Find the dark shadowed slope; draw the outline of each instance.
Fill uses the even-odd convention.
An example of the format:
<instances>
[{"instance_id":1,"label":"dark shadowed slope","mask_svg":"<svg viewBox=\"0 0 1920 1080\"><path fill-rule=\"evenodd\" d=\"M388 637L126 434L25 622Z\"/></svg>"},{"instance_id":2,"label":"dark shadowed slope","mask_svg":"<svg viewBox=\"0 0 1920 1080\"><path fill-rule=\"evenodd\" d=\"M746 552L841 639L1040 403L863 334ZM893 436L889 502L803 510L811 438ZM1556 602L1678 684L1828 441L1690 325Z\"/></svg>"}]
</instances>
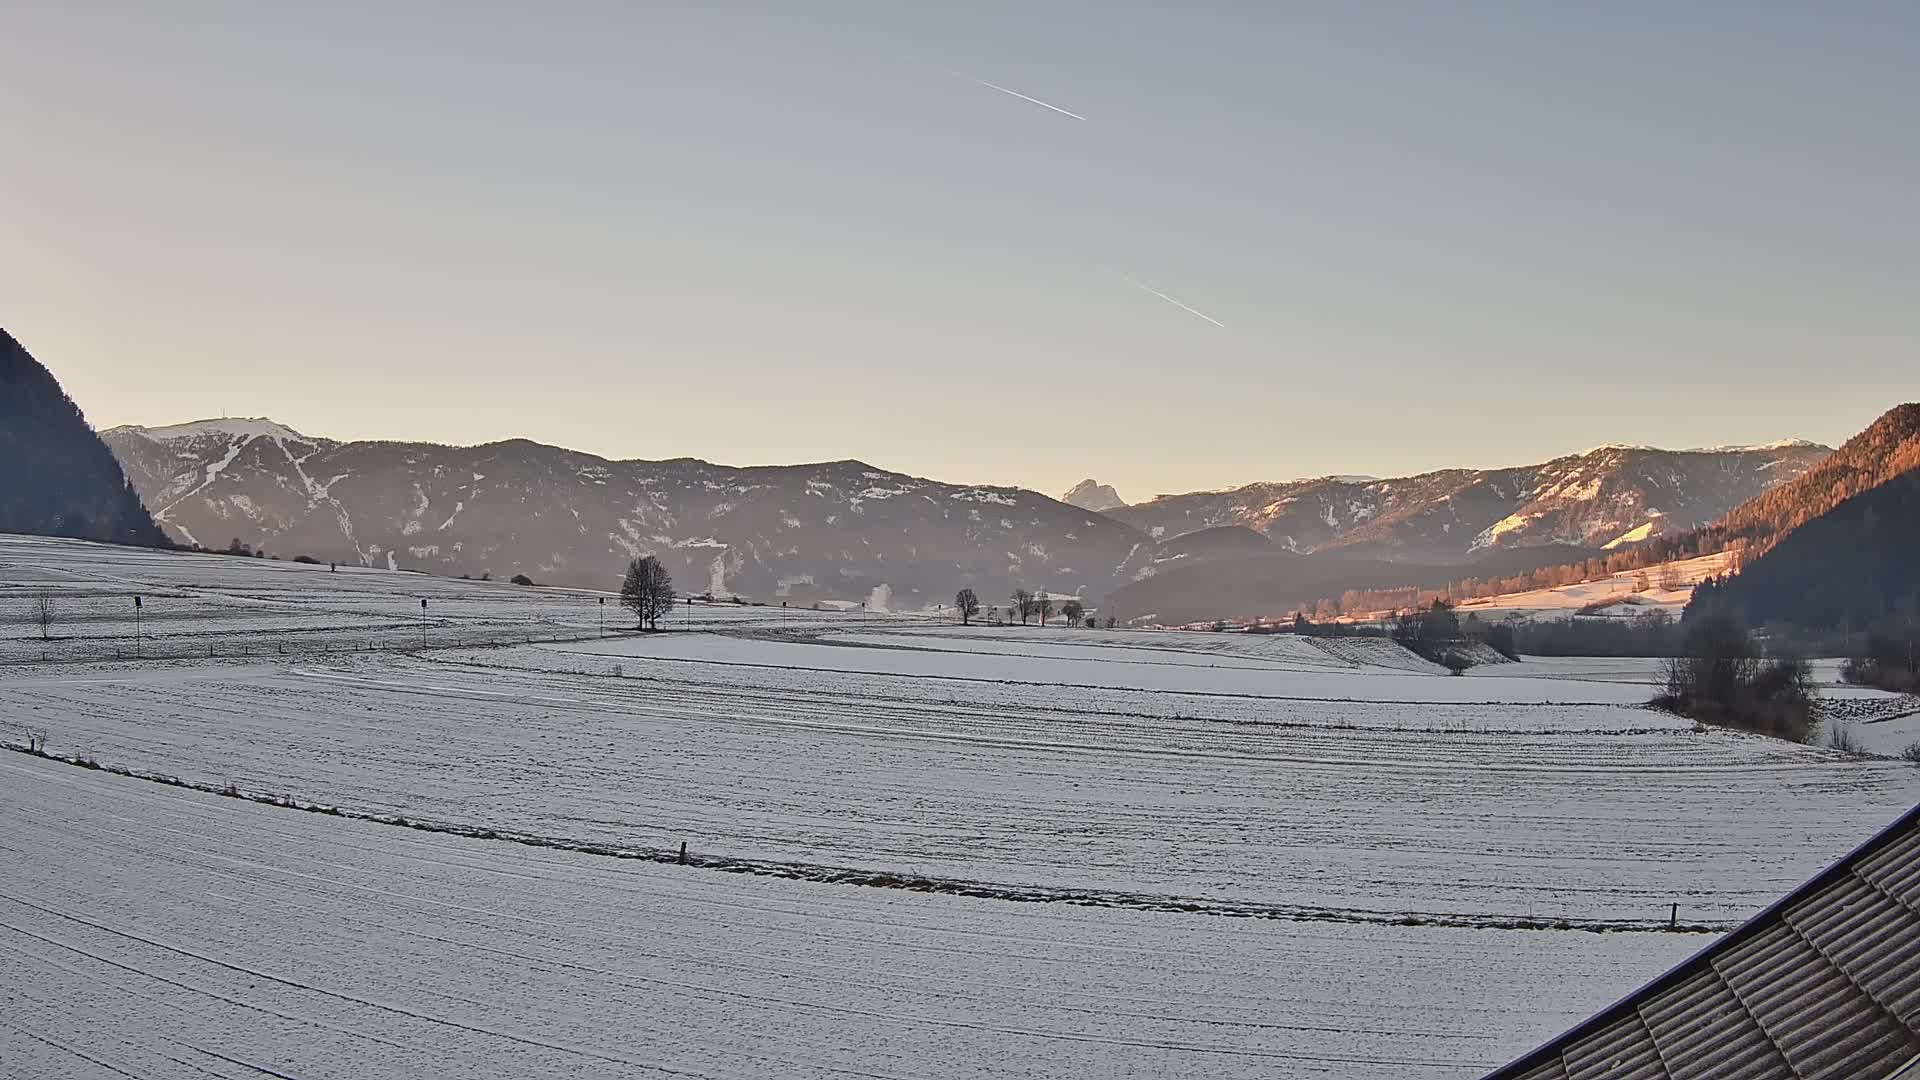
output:
<instances>
[{"instance_id":1,"label":"dark shadowed slope","mask_svg":"<svg viewBox=\"0 0 1920 1080\"><path fill-rule=\"evenodd\" d=\"M9 334L0 329L0 532L61 536L100 541L144 545L159 545L166 539L125 478L117 461L52 375Z\"/></svg>"},{"instance_id":2,"label":"dark shadowed slope","mask_svg":"<svg viewBox=\"0 0 1920 1080\"><path fill-rule=\"evenodd\" d=\"M1750 553L1768 550L1797 528L1837 507L1843 501L1920 467L1920 403L1907 403L1894 407L1820 463L1789 482L1770 489L1735 508L1715 526L1732 542L1744 542Z\"/></svg>"},{"instance_id":3,"label":"dark shadowed slope","mask_svg":"<svg viewBox=\"0 0 1920 1080\"><path fill-rule=\"evenodd\" d=\"M1701 588L1695 595L1696 610L1725 610L1755 623L1778 621L1809 629L1865 628L1888 619L1920 616L1920 468L1916 468L1848 499L1798 527L1720 586Z\"/></svg>"}]
</instances>

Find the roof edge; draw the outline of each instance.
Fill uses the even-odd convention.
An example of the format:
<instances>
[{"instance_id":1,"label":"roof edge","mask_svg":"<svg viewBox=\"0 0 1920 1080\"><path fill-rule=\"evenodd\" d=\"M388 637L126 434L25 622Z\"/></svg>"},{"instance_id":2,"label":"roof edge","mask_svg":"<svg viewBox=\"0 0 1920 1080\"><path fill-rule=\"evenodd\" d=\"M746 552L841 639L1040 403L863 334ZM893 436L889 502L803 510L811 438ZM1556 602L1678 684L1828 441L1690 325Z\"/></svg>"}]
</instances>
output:
<instances>
[{"instance_id":1,"label":"roof edge","mask_svg":"<svg viewBox=\"0 0 1920 1080\"><path fill-rule=\"evenodd\" d=\"M1753 936L1789 906L1817 892L1851 870L1853 866L1908 829L1920 826L1920 804L1915 805L1848 853L1717 940L1705 946L1659 976L1642 985L1580 1023L1546 1041L1525 1054L1485 1074L1483 1080L1510 1080L1553 1059L1564 1047L1615 1022L1637 1006L1639 1002L1658 993L1692 973L1704 959Z\"/></svg>"}]
</instances>

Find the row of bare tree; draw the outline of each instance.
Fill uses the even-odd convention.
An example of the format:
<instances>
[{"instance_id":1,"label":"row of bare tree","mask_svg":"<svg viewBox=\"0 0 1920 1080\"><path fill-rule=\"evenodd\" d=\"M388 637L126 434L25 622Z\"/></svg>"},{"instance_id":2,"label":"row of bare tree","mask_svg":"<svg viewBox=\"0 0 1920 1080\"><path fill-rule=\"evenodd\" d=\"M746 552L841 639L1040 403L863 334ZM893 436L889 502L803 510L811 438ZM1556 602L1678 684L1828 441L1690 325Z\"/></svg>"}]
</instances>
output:
<instances>
[{"instance_id":1,"label":"row of bare tree","mask_svg":"<svg viewBox=\"0 0 1920 1080\"><path fill-rule=\"evenodd\" d=\"M1008 619L1018 618L1023 626L1037 619L1041 626L1045 626L1048 619L1056 613L1053 599L1045 594L1017 588L1010 598L1007 610ZM982 613L982 606L975 591L970 588L963 588L955 596L955 606L965 625ZM1078 625L1085 616L1085 608L1078 599L1068 598L1056 611L1072 625Z\"/></svg>"}]
</instances>

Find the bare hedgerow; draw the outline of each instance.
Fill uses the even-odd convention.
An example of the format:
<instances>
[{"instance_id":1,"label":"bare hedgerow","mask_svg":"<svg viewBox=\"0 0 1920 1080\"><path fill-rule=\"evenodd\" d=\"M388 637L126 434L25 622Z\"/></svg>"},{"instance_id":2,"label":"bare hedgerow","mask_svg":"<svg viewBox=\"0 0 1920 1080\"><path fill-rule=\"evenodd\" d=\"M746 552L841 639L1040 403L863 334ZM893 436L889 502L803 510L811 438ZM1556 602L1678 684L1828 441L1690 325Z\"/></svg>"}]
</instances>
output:
<instances>
[{"instance_id":1,"label":"bare hedgerow","mask_svg":"<svg viewBox=\"0 0 1920 1080\"><path fill-rule=\"evenodd\" d=\"M1666 691L1651 702L1657 707L1708 724L1736 728L1804 743L1810 738L1814 693L1809 665L1795 657L1763 661L1744 627L1724 616L1711 615L1688 622L1680 655L1668 660L1665 671Z\"/></svg>"},{"instance_id":2,"label":"bare hedgerow","mask_svg":"<svg viewBox=\"0 0 1920 1080\"><path fill-rule=\"evenodd\" d=\"M1920 741L1909 745L1900 752L1901 759L1913 764L1920 765Z\"/></svg>"}]
</instances>

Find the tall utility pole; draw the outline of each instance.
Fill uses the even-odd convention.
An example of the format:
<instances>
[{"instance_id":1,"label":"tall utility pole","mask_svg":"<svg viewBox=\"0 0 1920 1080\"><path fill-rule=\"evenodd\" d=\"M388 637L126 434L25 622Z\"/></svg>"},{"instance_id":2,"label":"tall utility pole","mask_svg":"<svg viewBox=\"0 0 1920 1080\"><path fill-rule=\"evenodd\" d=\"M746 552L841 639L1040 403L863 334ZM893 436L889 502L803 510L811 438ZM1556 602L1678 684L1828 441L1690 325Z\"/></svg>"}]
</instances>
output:
<instances>
[{"instance_id":1,"label":"tall utility pole","mask_svg":"<svg viewBox=\"0 0 1920 1080\"><path fill-rule=\"evenodd\" d=\"M426 647L427 641L427 610L428 602L426 598L422 598L420 601L422 615L421 630L421 646L423 650Z\"/></svg>"},{"instance_id":2,"label":"tall utility pole","mask_svg":"<svg viewBox=\"0 0 1920 1080\"><path fill-rule=\"evenodd\" d=\"M136 614L136 657L140 656L143 651L141 627L141 616L143 605L142 597L137 593L133 598Z\"/></svg>"},{"instance_id":3,"label":"tall utility pole","mask_svg":"<svg viewBox=\"0 0 1920 1080\"><path fill-rule=\"evenodd\" d=\"M598 635L604 637L604 616L606 600L604 596L599 598L598 605L599 618Z\"/></svg>"}]
</instances>

